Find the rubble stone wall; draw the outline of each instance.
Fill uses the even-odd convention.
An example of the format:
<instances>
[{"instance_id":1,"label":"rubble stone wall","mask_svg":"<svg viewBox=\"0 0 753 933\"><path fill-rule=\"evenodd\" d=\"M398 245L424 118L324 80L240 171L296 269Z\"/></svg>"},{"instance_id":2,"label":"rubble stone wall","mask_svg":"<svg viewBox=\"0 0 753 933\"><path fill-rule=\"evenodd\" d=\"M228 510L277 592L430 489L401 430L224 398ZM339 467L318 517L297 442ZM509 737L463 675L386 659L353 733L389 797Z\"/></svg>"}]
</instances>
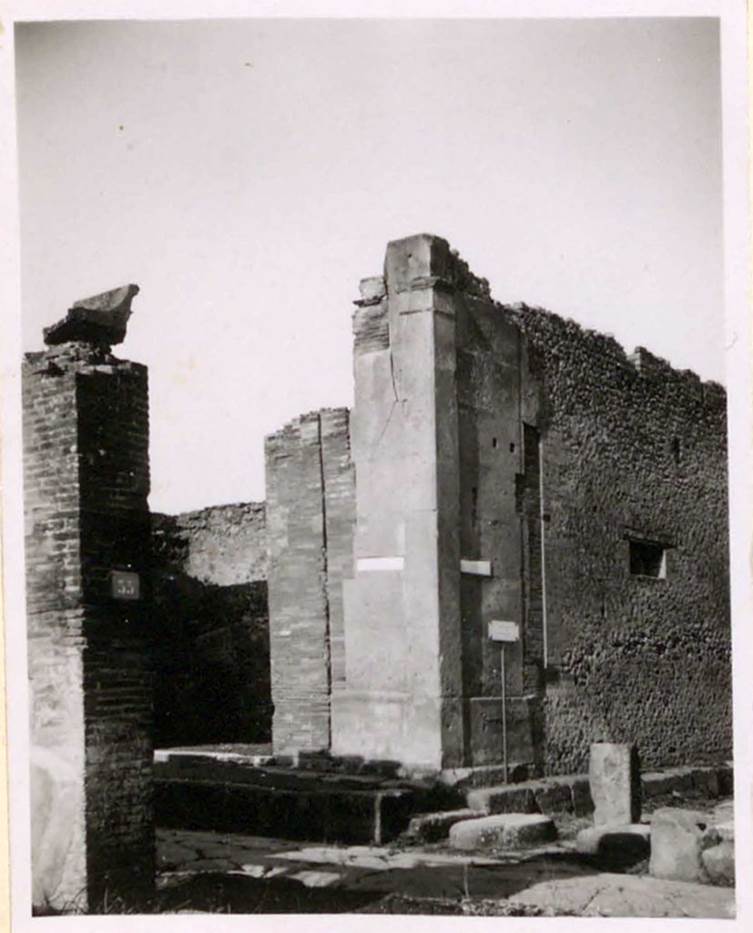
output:
<instances>
[{"instance_id":1,"label":"rubble stone wall","mask_svg":"<svg viewBox=\"0 0 753 933\"><path fill-rule=\"evenodd\" d=\"M216 506L175 516L153 514L154 595L156 616L159 622L155 629L155 659L159 674L156 693L156 743L159 747L229 742L264 743L271 740L271 707L266 565L265 504L253 502Z\"/></svg>"},{"instance_id":2,"label":"rubble stone wall","mask_svg":"<svg viewBox=\"0 0 753 933\"><path fill-rule=\"evenodd\" d=\"M541 310L520 306L505 311L518 324L529 345L529 376L540 386L547 624L546 767L551 774L583 770L590 741L637 742L644 766L720 761L731 754L731 686L727 494L726 401L725 390L686 371L678 371L640 347L630 358L614 340ZM664 548L665 566L661 576L630 573L631 540L653 542Z\"/></svg>"}]
</instances>

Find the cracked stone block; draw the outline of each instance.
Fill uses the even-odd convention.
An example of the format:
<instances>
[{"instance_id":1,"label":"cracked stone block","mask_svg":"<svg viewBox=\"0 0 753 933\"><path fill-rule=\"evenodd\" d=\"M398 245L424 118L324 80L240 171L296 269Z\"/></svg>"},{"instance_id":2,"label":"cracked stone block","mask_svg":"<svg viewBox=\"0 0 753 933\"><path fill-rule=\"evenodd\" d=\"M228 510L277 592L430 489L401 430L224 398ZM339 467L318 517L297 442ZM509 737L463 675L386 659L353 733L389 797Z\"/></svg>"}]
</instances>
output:
<instances>
[{"instance_id":1,"label":"cracked stone block","mask_svg":"<svg viewBox=\"0 0 753 933\"><path fill-rule=\"evenodd\" d=\"M734 843L729 841L724 841L703 851L701 857L703 866L711 882L720 885L734 885L735 877L735 866Z\"/></svg>"},{"instance_id":2,"label":"cracked stone block","mask_svg":"<svg viewBox=\"0 0 753 933\"><path fill-rule=\"evenodd\" d=\"M449 841L453 848L464 850L508 848L515 848L552 841L558 836L553 820L541 814L506 813L457 822L450 828Z\"/></svg>"},{"instance_id":3,"label":"cracked stone block","mask_svg":"<svg viewBox=\"0 0 753 933\"><path fill-rule=\"evenodd\" d=\"M651 820L651 856L649 870L655 878L689 881L700 881L703 875L701 857L702 836L708 820L707 816L700 812L673 808L660 808L653 813Z\"/></svg>"},{"instance_id":4,"label":"cracked stone block","mask_svg":"<svg viewBox=\"0 0 753 933\"><path fill-rule=\"evenodd\" d=\"M632 744L593 743L590 750L589 771L590 792L594 805L594 824L599 825L623 825L639 822L641 811L641 783L637 749Z\"/></svg>"}]
</instances>

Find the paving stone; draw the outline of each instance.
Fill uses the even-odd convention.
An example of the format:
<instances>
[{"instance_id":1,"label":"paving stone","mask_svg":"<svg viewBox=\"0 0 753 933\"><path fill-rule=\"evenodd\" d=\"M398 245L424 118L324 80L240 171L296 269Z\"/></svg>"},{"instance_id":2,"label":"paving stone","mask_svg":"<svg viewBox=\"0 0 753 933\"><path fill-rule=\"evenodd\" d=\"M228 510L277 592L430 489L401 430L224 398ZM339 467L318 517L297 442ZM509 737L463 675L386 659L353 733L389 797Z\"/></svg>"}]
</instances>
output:
<instances>
[{"instance_id":1,"label":"paving stone","mask_svg":"<svg viewBox=\"0 0 753 933\"><path fill-rule=\"evenodd\" d=\"M708 821L707 815L696 811L673 808L659 808L651 817L651 847L650 874L657 878L690 881L698 881L702 879L701 840Z\"/></svg>"},{"instance_id":2,"label":"paving stone","mask_svg":"<svg viewBox=\"0 0 753 933\"><path fill-rule=\"evenodd\" d=\"M465 850L503 848L513 848L546 842L555 839L557 834L553 821L545 815L524 813L504 813L455 823L450 829L449 840L452 847Z\"/></svg>"},{"instance_id":3,"label":"paving stone","mask_svg":"<svg viewBox=\"0 0 753 933\"><path fill-rule=\"evenodd\" d=\"M337 872L318 870L304 870L287 876L290 878L299 881L307 887L327 887L337 883L341 880L341 874Z\"/></svg>"},{"instance_id":4,"label":"paving stone","mask_svg":"<svg viewBox=\"0 0 753 933\"><path fill-rule=\"evenodd\" d=\"M641 785L637 751L634 745L609 743L593 743L590 748L589 767L589 780L591 796L594 803L594 823L598 825L622 825L639 822L640 818L641 804Z\"/></svg>"},{"instance_id":5,"label":"paving stone","mask_svg":"<svg viewBox=\"0 0 753 933\"><path fill-rule=\"evenodd\" d=\"M243 874L256 878L263 878L267 879L286 874L290 870L290 866L274 866L255 864L243 864L239 867Z\"/></svg>"},{"instance_id":6,"label":"paving stone","mask_svg":"<svg viewBox=\"0 0 753 933\"><path fill-rule=\"evenodd\" d=\"M571 912L581 916L626 917L681 917L730 919L735 916L734 894L731 889L648 877L604 872L594 875L541 882L510 896L509 903L537 906L555 913Z\"/></svg>"},{"instance_id":7,"label":"paving stone","mask_svg":"<svg viewBox=\"0 0 753 933\"><path fill-rule=\"evenodd\" d=\"M711 882L715 884L734 885L735 877L735 864L734 843L726 841L704 850L701 856L703 866Z\"/></svg>"}]
</instances>

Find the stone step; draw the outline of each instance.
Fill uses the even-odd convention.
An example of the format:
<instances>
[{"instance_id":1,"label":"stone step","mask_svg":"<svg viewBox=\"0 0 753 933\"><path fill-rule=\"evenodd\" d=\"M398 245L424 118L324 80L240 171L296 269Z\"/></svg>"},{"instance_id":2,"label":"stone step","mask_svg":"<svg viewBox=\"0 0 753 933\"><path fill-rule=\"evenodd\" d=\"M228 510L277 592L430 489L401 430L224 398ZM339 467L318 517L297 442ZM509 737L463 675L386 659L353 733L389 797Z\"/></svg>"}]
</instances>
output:
<instances>
[{"instance_id":1,"label":"stone step","mask_svg":"<svg viewBox=\"0 0 753 933\"><path fill-rule=\"evenodd\" d=\"M551 818L542 814L524 813L506 813L459 821L450 827L449 836L450 845L455 849L468 850L513 849L550 842L557 838L557 830Z\"/></svg>"},{"instance_id":2,"label":"stone step","mask_svg":"<svg viewBox=\"0 0 753 933\"><path fill-rule=\"evenodd\" d=\"M155 780L155 820L158 827L238 833L308 841L381 844L397 837L407 828L411 815L422 806L416 792L408 788L367 789L312 783L306 788L263 786L252 783L172 777Z\"/></svg>"},{"instance_id":3,"label":"stone step","mask_svg":"<svg viewBox=\"0 0 753 933\"><path fill-rule=\"evenodd\" d=\"M318 771L309 766L302 769L230 758L217 759L204 756L193 756L185 754L155 761L154 774L156 779L190 779L248 784L255 784L260 786L303 790L320 785L364 790L413 789L417 791L429 791L434 785L423 782L398 779L377 774L351 774L328 770ZM437 808L449 799L447 788L437 787Z\"/></svg>"},{"instance_id":4,"label":"stone step","mask_svg":"<svg viewBox=\"0 0 753 933\"><path fill-rule=\"evenodd\" d=\"M644 799L667 796L675 793L690 797L697 796L712 797L733 795L733 771L731 766L725 763L720 765L693 767L684 767L668 768L661 771L643 772L641 776L641 791Z\"/></svg>"},{"instance_id":5,"label":"stone step","mask_svg":"<svg viewBox=\"0 0 753 933\"><path fill-rule=\"evenodd\" d=\"M590 814L594 808L589 789L588 777L582 776L563 776L516 784L507 784L470 790L466 794L466 802L471 809L489 814L510 813L516 812L553 814L566 812L581 816Z\"/></svg>"}]
</instances>

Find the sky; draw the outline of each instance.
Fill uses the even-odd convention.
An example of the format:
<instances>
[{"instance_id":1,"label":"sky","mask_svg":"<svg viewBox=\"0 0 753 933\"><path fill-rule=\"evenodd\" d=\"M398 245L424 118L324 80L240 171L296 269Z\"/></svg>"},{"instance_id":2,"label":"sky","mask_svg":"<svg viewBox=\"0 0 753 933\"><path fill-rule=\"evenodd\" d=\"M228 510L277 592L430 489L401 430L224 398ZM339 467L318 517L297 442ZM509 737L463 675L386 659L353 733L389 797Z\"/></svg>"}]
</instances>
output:
<instances>
[{"instance_id":1,"label":"sky","mask_svg":"<svg viewBox=\"0 0 753 933\"><path fill-rule=\"evenodd\" d=\"M153 510L175 512L221 503L264 498L263 437L297 415L324 406L352 404L351 316L360 278L381 273L386 242L421 231L444 235L502 302L526 301L615 336L630 351L638 344L707 379L724 382L721 126L718 31L715 20L244 20L237 21L40 23L16 27L17 106L20 189L23 339L26 350L42 348L41 328L61 318L73 301L128 282L140 285L126 340L115 353L149 365Z\"/></svg>"}]
</instances>

